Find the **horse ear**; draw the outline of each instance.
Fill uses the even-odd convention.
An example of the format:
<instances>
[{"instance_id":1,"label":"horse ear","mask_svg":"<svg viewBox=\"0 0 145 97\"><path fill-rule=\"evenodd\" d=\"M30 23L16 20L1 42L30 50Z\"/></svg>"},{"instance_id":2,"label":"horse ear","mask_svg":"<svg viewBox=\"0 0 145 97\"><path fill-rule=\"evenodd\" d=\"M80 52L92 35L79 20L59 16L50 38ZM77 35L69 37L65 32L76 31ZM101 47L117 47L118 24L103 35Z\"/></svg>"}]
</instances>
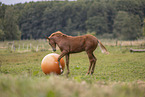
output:
<instances>
[{"instance_id":1,"label":"horse ear","mask_svg":"<svg viewBox=\"0 0 145 97\"><path fill-rule=\"evenodd\" d=\"M46 36L45 38L48 40L51 40Z\"/></svg>"},{"instance_id":2,"label":"horse ear","mask_svg":"<svg viewBox=\"0 0 145 97\"><path fill-rule=\"evenodd\" d=\"M66 35L64 34L60 35L66 37Z\"/></svg>"}]
</instances>

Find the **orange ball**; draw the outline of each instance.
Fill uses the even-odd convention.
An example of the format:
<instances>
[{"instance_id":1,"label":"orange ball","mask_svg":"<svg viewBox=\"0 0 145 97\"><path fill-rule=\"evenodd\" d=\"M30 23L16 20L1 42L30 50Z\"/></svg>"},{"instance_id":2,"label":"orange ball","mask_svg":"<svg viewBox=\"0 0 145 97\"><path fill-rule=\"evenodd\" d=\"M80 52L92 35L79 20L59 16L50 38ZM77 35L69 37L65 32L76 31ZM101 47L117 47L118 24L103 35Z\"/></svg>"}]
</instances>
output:
<instances>
[{"instance_id":1,"label":"orange ball","mask_svg":"<svg viewBox=\"0 0 145 97\"><path fill-rule=\"evenodd\" d=\"M61 74L61 70L60 70L58 62L58 57L61 55L54 53L53 53L46 55L42 60L41 65L42 71L46 74L54 73L57 74ZM65 67L65 63L62 57L60 61L63 71Z\"/></svg>"}]
</instances>

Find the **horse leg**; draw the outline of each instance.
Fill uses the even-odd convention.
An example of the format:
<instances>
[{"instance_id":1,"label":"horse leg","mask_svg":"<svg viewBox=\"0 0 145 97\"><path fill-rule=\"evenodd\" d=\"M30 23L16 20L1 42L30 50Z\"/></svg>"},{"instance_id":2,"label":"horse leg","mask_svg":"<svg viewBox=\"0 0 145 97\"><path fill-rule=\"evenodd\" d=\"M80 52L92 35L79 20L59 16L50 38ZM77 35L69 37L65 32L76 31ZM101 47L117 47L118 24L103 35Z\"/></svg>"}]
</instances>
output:
<instances>
[{"instance_id":1,"label":"horse leg","mask_svg":"<svg viewBox=\"0 0 145 97\"><path fill-rule=\"evenodd\" d=\"M69 73L70 73L69 68L69 54L67 54L66 57L66 61L67 71L67 75L66 73L67 77Z\"/></svg>"},{"instance_id":2,"label":"horse leg","mask_svg":"<svg viewBox=\"0 0 145 97\"><path fill-rule=\"evenodd\" d=\"M62 67L60 63L60 59L66 55L67 53L64 51L62 51L62 52L58 58L59 67L61 71L61 75L63 72Z\"/></svg>"},{"instance_id":3,"label":"horse leg","mask_svg":"<svg viewBox=\"0 0 145 97\"><path fill-rule=\"evenodd\" d=\"M95 73L94 72L95 67L97 59L96 58L94 55L95 54L91 54L93 55L93 62L91 74Z\"/></svg>"},{"instance_id":4,"label":"horse leg","mask_svg":"<svg viewBox=\"0 0 145 97\"><path fill-rule=\"evenodd\" d=\"M91 52L87 52L89 58L90 64L88 71L86 75L88 75L90 72L90 68L91 70L94 60L93 53Z\"/></svg>"}]
</instances>

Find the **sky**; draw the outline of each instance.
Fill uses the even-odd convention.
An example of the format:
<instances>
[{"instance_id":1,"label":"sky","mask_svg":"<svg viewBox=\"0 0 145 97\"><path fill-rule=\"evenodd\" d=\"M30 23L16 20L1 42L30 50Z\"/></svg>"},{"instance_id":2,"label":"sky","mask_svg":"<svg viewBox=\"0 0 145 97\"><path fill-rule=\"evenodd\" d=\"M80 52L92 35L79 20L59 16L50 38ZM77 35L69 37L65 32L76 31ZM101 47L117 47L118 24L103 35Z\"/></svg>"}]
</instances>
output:
<instances>
[{"instance_id":1,"label":"sky","mask_svg":"<svg viewBox=\"0 0 145 97\"><path fill-rule=\"evenodd\" d=\"M0 2L1 2L7 5L15 4L19 3L23 3L33 1L33 2L40 1L52 1L50 0L0 0ZM72 1L74 0L70 0L68 1Z\"/></svg>"}]
</instances>

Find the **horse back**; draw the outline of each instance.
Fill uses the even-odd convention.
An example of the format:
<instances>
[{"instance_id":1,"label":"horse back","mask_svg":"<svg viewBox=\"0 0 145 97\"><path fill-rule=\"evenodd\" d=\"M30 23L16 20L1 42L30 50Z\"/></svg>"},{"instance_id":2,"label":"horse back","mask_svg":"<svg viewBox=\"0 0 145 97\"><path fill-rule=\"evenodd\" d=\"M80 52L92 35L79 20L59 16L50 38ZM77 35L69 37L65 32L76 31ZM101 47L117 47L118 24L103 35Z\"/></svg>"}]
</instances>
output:
<instances>
[{"instance_id":1,"label":"horse back","mask_svg":"<svg viewBox=\"0 0 145 97\"><path fill-rule=\"evenodd\" d=\"M83 51L86 51L88 49L93 49L94 50L96 48L97 44L97 38L91 35L85 35L81 36L71 37L66 38L66 40L64 41L68 41L64 43L65 47L64 49L70 50L68 51L71 53L75 53Z\"/></svg>"}]
</instances>

